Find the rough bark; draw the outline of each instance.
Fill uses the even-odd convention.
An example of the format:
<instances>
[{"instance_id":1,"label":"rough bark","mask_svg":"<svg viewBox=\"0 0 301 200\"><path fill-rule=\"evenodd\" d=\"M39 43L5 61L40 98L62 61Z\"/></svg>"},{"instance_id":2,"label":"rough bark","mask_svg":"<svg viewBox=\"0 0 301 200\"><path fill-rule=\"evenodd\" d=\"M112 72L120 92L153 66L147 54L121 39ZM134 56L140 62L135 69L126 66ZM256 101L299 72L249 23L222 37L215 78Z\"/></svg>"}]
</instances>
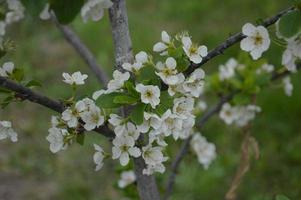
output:
<instances>
[{"instance_id":1,"label":"rough bark","mask_svg":"<svg viewBox=\"0 0 301 200\"><path fill-rule=\"evenodd\" d=\"M123 63L128 62L133 62L132 44L129 31L128 24L128 20L125 0L115 0L113 6L109 10L109 14L111 25L114 44L115 50L115 55L116 69L123 71L122 67L121 67ZM140 158L134 159L135 171L137 178L137 186L140 199L145 200L159 200L160 196L154 176L149 176L143 175L142 171L145 167L145 163L142 157L138 157ZM124 113L127 113L128 109L126 107Z\"/></svg>"}]
</instances>

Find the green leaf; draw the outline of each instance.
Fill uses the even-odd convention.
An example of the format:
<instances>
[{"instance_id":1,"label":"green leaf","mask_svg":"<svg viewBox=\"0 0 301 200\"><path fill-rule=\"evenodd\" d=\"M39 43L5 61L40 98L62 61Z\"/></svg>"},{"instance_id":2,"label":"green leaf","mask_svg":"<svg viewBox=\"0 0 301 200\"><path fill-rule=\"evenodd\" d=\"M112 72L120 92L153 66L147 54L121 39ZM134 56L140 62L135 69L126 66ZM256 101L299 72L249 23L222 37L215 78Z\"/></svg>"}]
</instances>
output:
<instances>
[{"instance_id":1,"label":"green leaf","mask_svg":"<svg viewBox=\"0 0 301 200\"><path fill-rule=\"evenodd\" d=\"M17 82L21 82L24 78L24 70L19 68L16 68L13 72L12 76Z\"/></svg>"},{"instance_id":2,"label":"green leaf","mask_svg":"<svg viewBox=\"0 0 301 200\"><path fill-rule=\"evenodd\" d=\"M125 84L125 86L129 94L134 97L138 97L138 98L140 97L140 93L136 91L134 84L130 81L126 81Z\"/></svg>"},{"instance_id":3,"label":"green leaf","mask_svg":"<svg viewBox=\"0 0 301 200\"><path fill-rule=\"evenodd\" d=\"M0 93L5 93L3 94L11 93L11 91L4 88L1 88L0 86Z\"/></svg>"},{"instance_id":4,"label":"green leaf","mask_svg":"<svg viewBox=\"0 0 301 200\"><path fill-rule=\"evenodd\" d=\"M284 195L277 195L275 200L291 200L289 198Z\"/></svg>"},{"instance_id":5,"label":"green leaf","mask_svg":"<svg viewBox=\"0 0 301 200\"><path fill-rule=\"evenodd\" d=\"M15 98L11 95L9 96L7 96L1 103L1 108L3 109L11 103L14 99Z\"/></svg>"},{"instance_id":6,"label":"green leaf","mask_svg":"<svg viewBox=\"0 0 301 200\"><path fill-rule=\"evenodd\" d=\"M78 134L76 137L76 142L81 145L84 145L85 137L86 134Z\"/></svg>"},{"instance_id":7,"label":"green leaf","mask_svg":"<svg viewBox=\"0 0 301 200\"><path fill-rule=\"evenodd\" d=\"M139 98L131 96L127 94L120 94L122 95L115 96L113 100L114 103L119 104L131 104L136 103L139 99Z\"/></svg>"},{"instance_id":8,"label":"green leaf","mask_svg":"<svg viewBox=\"0 0 301 200\"><path fill-rule=\"evenodd\" d=\"M173 98L170 96L169 95L167 91L163 91L162 93L161 91L160 100L160 104L155 108L154 112L161 116L169 109L172 108L173 104Z\"/></svg>"},{"instance_id":9,"label":"green leaf","mask_svg":"<svg viewBox=\"0 0 301 200\"><path fill-rule=\"evenodd\" d=\"M44 8L48 1L46 0L40 0L36 1L30 0L21 0L22 4L25 6L26 10L30 15L34 17L38 17L41 12Z\"/></svg>"},{"instance_id":10,"label":"green leaf","mask_svg":"<svg viewBox=\"0 0 301 200\"><path fill-rule=\"evenodd\" d=\"M245 94L241 93L236 95L235 95L233 99L234 104L248 104L250 101L250 95Z\"/></svg>"},{"instance_id":11,"label":"green leaf","mask_svg":"<svg viewBox=\"0 0 301 200\"><path fill-rule=\"evenodd\" d=\"M155 74L155 70L154 66L150 65L148 65L139 70L139 75L137 77L137 81L144 84L149 85L149 84L154 85L160 85L161 82L159 77Z\"/></svg>"},{"instance_id":12,"label":"green leaf","mask_svg":"<svg viewBox=\"0 0 301 200\"><path fill-rule=\"evenodd\" d=\"M290 12L284 16L280 18L278 25L278 29L281 35L286 38L290 38L295 36L298 34L300 34L301 28L301 11L297 10L299 11L294 11Z\"/></svg>"},{"instance_id":13,"label":"green leaf","mask_svg":"<svg viewBox=\"0 0 301 200\"><path fill-rule=\"evenodd\" d=\"M180 72L184 72L189 67L190 63L186 58L182 57L182 58L177 59L177 71Z\"/></svg>"},{"instance_id":14,"label":"green leaf","mask_svg":"<svg viewBox=\"0 0 301 200\"><path fill-rule=\"evenodd\" d=\"M104 94L102 95L98 98L96 102L98 106L100 106L102 108L109 109L113 108L117 108L123 105L114 102L114 98L123 94L118 92L112 92L114 93Z\"/></svg>"},{"instance_id":15,"label":"green leaf","mask_svg":"<svg viewBox=\"0 0 301 200\"><path fill-rule=\"evenodd\" d=\"M140 103L136 105L132 111L130 115L130 117L131 121L135 123L137 125L141 125L143 123L144 117L144 111L146 107L146 104Z\"/></svg>"},{"instance_id":16,"label":"green leaf","mask_svg":"<svg viewBox=\"0 0 301 200\"><path fill-rule=\"evenodd\" d=\"M35 80L32 80L30 81L24 86L29 87L42 87L42 85L39 81Z\"/></svg>"},{"instance_id":17,"label":"green leaf","mask_svg":"<svg viewBox=\"0 0 301 200\"><path fill-rule=\"evenodd\" d=\"M52 9L55 13L56 16L58 20L61 24L67 24L73 21L76 16L80 11L80 10L84 3L84 0L49 0L50 5L50 9Z\"/></svg>"}]
</instances>

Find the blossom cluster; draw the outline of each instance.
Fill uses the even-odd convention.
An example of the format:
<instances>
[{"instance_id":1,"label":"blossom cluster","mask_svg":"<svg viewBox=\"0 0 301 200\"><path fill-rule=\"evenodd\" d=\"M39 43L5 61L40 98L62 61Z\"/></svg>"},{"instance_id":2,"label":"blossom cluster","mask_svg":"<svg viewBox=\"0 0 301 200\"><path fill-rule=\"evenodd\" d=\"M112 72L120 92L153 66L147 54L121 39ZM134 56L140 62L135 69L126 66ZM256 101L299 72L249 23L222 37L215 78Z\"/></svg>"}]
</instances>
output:
<instances>
[{"instance_id":1,"label":"blossom cluster","mask_svg":"<svg viewBox=\"0 0 301 200\"><path fill-rule=\"evenodd\" d=\"M219 114L220 118L228 125L235 124L236 126L241 127L246 126L249 122L255 118L256 114L257 113L261 112L261 108L258 106L250 104L251 105L241 106L232 106L228 103L227 103L223 105L221 110Z\"/></svg>"},{"instance_id":2,"label":"blossom cluster","mask_svg":"<svg viewBox=\"0 0 301 200\"><path fill-rule=\"evenodd\" d=\"M13 124L9 121L0 121L0 140L6 139L7 138L11 138L9 139L13 142L17 142L18 141L18 137L17 133L13 130L12 125Z\"/></svg>"},{"instance_id":3,"label":"blossom cluster","mask_svg":"<svg viewBox=\"0 0 301 200\"><path fill-rule=\"evenodd\" d=\"M24 13L25 9L20 0L6 0L6 2L5 15L4 19L0 21L0 38L2 39L6 32L6 28L7 26L24 18Z\"/></svg>"}]
</instances>

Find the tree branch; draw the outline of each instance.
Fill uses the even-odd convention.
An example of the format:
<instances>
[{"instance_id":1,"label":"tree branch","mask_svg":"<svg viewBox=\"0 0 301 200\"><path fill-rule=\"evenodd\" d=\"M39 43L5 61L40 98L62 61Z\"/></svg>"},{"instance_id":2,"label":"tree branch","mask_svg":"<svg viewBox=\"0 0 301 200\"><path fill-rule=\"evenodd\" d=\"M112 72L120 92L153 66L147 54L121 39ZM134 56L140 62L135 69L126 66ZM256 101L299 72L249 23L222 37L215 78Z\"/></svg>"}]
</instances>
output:
<instances>
[{"instance_id":1,"label":"tree branch","mask_svg":"<svg viewBox=\"0 0 301 200\"><path fill-rule=\"evenodd\" d=\"M245 38L245 37L242 32L240 32L231 36L225 41L209 52L207 56L203 58L202 62L198 64L191 63L190 67L188 69L185 73L187 75L191 74L193 71L206 63L215 57L224 53L224 51L240 41ZM295 7L290 7L286 9L269 18L268 18L261 23L262 26L268 27L272 25L278 21L282 16L295 9Z\"/></svg>"},{"instance_id":2,"label":"tree branch","mask_svg":"<svg viewBox=\"0 0 301 200\"><path fill-rule=\"evenodd\" d=\"M61 32L66 40L67 41L71 44L80 56L81 57L96 76L97 80L104 86L106 86L106 85L109 80L109 79L105 71L103 70L104 68L98 64L96 59L94 55L92 53L73 30L69 27L65 25L61 25L56 18L54 14L52 14L51 17L52 20L56 26Z\"/></svg>"},{"instance_id":3,"label":"tree branch","mask_svg":"<svg viewBox=\"0 0 301 200\"><path fill-rule=\"evenodd\" d=\"M128 20L126 7L125 0L113 0L113 6L109 10L109 14L112 31L113 39L115 48L115 52L116 68L121 71L125 71L121 67L123 63L128 62L133 62L132 44L129 31L128 24ZM145 163L142 157L134 159L135 172L137 179L137 186L140 199L145 200L160 200L160 196L154 176L147 176L142 173L144 168L146 167ZM125 115L129 113L130 108L125 108L124 113ZM139 140L143 140L140 137Z\"/></svg>"},{"instance_id":4,"label":"tree branch","mask_svg":"<svg viewBox=\"0 0 301 200\"><path fill-rule=\"evenodd\" d=\"M186 154L187 154L189 147L190 142L192 138L192 136L191 136L186 139L185 139L180 148L180 149L176 155L175 160L172 162L171 167L171 173L168 178L165 195L164 194L164 199L167 200L170 196L172 192L175 181L176 175L180 164ZM211 109L203 115L199 122L197 128L201 129L210 118L220 111L224 103L226 103L233 99L234 96L240 92L241 91L235 91L230 94L221 98L219 102ZM291 72L287 70L285 70L282 72L273 74L271 78L271 81L275 81L285 76L290 74ZM301 68L301 64L297 66L297 69Z\"/></svg>"},{"instance_id":5,"label":"tree branch","mask_svg":"<svg viewBox=\"0 0 301 200\"><path fill-rule=\"evenodd\" d=\"M23 85L17 83L4 77L0 76L0 86L16 93L17 94L15 95L23 100L28 100L34 103L41 105L59 113L61 113L65 110L65 106L60 102L56 100L54 100L48 97L35 92L28 88L23 86ZM100 127L95 129L94 130L94 131L103 135L110 138L114 135L107 125L104 125Z\"/></svg>"}]
</instances>

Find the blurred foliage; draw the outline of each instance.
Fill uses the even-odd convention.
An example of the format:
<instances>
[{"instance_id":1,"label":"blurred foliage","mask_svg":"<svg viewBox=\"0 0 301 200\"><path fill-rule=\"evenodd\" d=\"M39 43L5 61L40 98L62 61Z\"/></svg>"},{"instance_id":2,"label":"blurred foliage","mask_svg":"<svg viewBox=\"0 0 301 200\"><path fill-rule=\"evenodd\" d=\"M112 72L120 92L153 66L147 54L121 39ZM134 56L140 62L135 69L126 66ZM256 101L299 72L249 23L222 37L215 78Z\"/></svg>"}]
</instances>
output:
<instances>
[{"instance_id":1,"label":"blurred foliage","mask_svg":"<svg viewBox=\"0 0 301 200\"><path fill-rule=\"evenodd\" d=\"M96 200L123 199L123 194L116 189L116 183L118 176L115 172L117 165L112 161L107 161L102 170L97 173L93 171L94 167L92 160L94 142L103 145L105 149L110 150L110 145L103 137L88 133L84 146L75 144L65 152L61 152L57 155L52 155L48 148L48 143L45 139L49 125L51 113L45 108L27 102L20 104L9 105L6 111L0 111L1 119L12 120L19 133L19 142L13 145L9 142L1 141L0 148L0 178L5 175L10 178L0 180L0 188L5 187L24 196L14 199L46 199L82 200L87 199ZM285 96L280 82L274 83L257 96L257 102L263 109L262 115L258 116L252 126L252 133L259 143L261 155L260 160L251 160L251 168L244 179L238 193L238 199L251 200L273 200L277 194L284 194L291 199L301 199L300 181L301 173L301 133L300 121L301 117L301 99L300 90L301 80L297 73L293 78L295 88L293 96L289 98ZM242 1L236 0L221 1L217 0L191 0L187 1L177 0L154 0L150 1L128 0L129 22L133 43L134 51L145 50L150 51L153 44L160 40L160 33L163 29L172 34L186 30L193 36L193 40L206 45L212 49L230 35L241 30L242 25L247 22L256 22L259 18L263 19L289 6L290 0L246 0ZM64 98L70 95L67 90L68 86L62 83L61 73L79 70L90 75L88 84L80 89L83 94L90 93L100 88L96 80L76 53L64 40L60 33L51 22L44 22L30 16L25 20L11 28L8 35L16 42L16 50L14 54L5 55L4 60L13 60L17 66L21 66L26 74L34 80L40 80L44 87L36 89L54 98ZM197 162L194 156L187 157L181 166L176 182L176 187L172 199L177 200L222 199L227 191L232 180L239 161L240 143L242 139L241 131L232 127L227 127L216 117L205 126L202 132L210 142L216 143L218 154L217 159L208 170L204 170ZM114 58L110 26L107 14L100 22L84 24L79 17L71 24L96 56L97 60L104 66L106 71L111 74L114 64ZM206 73L217 70L218 65L225 62L230 56L237 56L239 51L239 44L227 50L225 54L209 62L205 68ZM275 65L280 65L282 48L273 44L269 51L264 55ZM173 144L169 155L173 156L177 151L179 146ZM161 190L163 188L165 173L164 177L159 177Z\"/></svg>"}]
</instances>

